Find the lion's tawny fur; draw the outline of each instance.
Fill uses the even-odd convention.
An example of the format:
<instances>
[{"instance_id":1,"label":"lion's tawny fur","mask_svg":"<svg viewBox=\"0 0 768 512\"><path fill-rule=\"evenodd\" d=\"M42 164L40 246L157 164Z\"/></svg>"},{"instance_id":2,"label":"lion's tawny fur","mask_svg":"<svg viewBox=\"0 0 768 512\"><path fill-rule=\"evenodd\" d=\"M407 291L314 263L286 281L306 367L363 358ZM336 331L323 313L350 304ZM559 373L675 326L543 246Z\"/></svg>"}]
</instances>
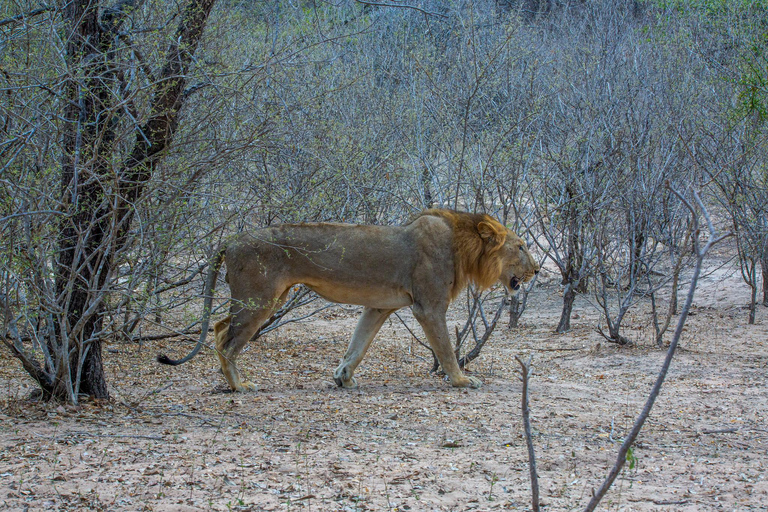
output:
<instances>
[{"instance_id":1,"label":"lion's tawny fur","mask_svg":"<svg viewBox=\"0 0 768 512\"><path fill-rule=\"evenodd\" d=\"M219 263L226 261L227 279L231 292L230 315L214 325L216 349L224 376L233 391L255 390L255 384L241 379L235 360L247 342L283 303L293 285L304 284L329 301L364 306L347 351L333 375L338 386L349 387L356 385L354 372L385 320L397 309L410 306L452 386L479 387L482 383L475 377L466 376L458 366L446 322L446 312L449 304L470 281L482 290L500 281L512 294L539 271L539 265L518 236L489 215L434 209L425 211L403 226L376 226L325 223L276 225L236 236L221 249L212 263L206 286L203 331L196 347L187 357L175 361L161 355L157 360L167 364L181 364L195 355L204 342L211 309L211 298Z\"/></svg>"}]
</instances>

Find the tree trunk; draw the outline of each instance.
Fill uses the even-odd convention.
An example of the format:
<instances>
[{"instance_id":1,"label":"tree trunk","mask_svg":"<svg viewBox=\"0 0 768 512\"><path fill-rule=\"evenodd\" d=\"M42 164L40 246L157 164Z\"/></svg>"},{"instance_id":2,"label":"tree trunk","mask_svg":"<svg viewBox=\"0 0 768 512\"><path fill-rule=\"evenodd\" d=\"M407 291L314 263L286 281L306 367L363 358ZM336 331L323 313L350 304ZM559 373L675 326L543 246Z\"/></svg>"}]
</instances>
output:
<instances>
[{"instance_id":1,"label":"tree trunk","mask_svg":"<svg viewBox=\"0 0 768 512\"><path fill-rule=\"evenodd\" d=\"M91 397L104 399L109 398L109 394L106 381L102 359L102 347L101 340L96 340L90 347L84 361L79 386L79 392L87 395Z\"/></svg>"},{"instance_id":2,"label":"tree trunk","mask_svg":"<svg viewBox=\"0 0 768 512\"><path fill-rule=\"evenodd\" d=\"M581 276L580 273L584 264L584 256L579 239L578 233L573 232L571 245L572 249L569 260L569 273L571 276L571 280L579 279L574 288L575 293L586 294L589 289L589 280L587 276Z\"/></svg>"},{"instance_id":3,"label":"tree trunk","mask_svg":"<svg viewBox=\"0 0 768 512\"><path fill-rule=\"evenodd\" d=\"M509 307L509 321L508 328L512 329L517 328L519 323L519 319L522 313L521 308L521 302L519 299L518 295L512 295L509 300L510 300Z\"/></svg>"},{"instance_id":4,"label":"tree trunk","mask_svg":"<svg viewBox=\"0 0 768 512\"><path fill-rule=\"evenodd\" d=\"M659 326L658 321L658 314L655 303L655 293L651 293L651 297L653 310L653 315L656 332L656 342L658 347L663 347L663 336L667 330L671 322L672 318L677 312L679 277L682 266L682 258L680 258L673 271L673 277L671 287L671 293L668 307L663 326Z\"/></svg>"},{"instance_id":5,"label":"tree trunk","mask_svg":"<svg viewBox=\"0 0 768 512\"><path fill-rule=\"evenodd\" d=\"M743 263L744 267L745 267L742 272L745 279L750 288L750 299L748 325L755 325L758 289L757 278L757 262L755 258L750 258Z\"/></svg>"},{"instance_id":6,"label":"tree trunk","mask_svg":"<svg viewBox=\"0 0 768 512\"><path fill-rule=\"evenodd\" d=\"M670 300L669 311L670 316L677 314L678 310L678 298L679 276L679 272L676 272L673 277L672 287Z\"/></svg>"},{"instance_id":7,"label":"tree trunk","mask_svg":"<svg viewBox=\"0 0 768 512\"><path fill-rule=\"evenodd\" d=\"M631 344L631 341L620 333L621 327L621 323L625 312L620 311L616 319L612 322L609 318L607 322L609 329L609 341L615 342L619 345L626 345Z\"/></svg>"},{"instance_id":8,"label":"tree trunk","mask_svg":"<svg viewBox=\"0 0 768 512\"><path fill-rule=\"evenodd\" d=\"M563 298L563 307L559 323L556 329L556 333L563 333L570 330L570 319L572 310L576 295L574 283L570 282L566 283Z\"/></svg>"},{"instance_id":9,"label":"tree trunk","mask_svg":"<svg viewBox=\"0 0 768 512\"><path fill-rule=\"evenodd\" d=\"M426 209L431 209L433 207L434 203L431 187L431 174L428 168L424 167L421 177L422 183L424 190L424 199Z\"/></svg>"},{"instance_id":10,"label":"tree trunk","mask_svg":"<svg viewBox=\"0 0 768 512\"><path fill-rule=\"evenodd\" d=\"M762 302L764 306L768 306L768 245L764 251L763 256L761 259L762 286L762 293L763 297Z\"/></svg>"},{"instance_id":11,"label":"tree trunk","mask_svg":"<svg viewBox=\"0 0 768 512\"><path fill-rule=\"evenodd\" d=\"M70 35L66 55L70 78L67 82L61 180L62 203L67 206L69 215L63 217L60 225L55 273L56 292L64 315L57 320L55 331L56 341L50 352L57 354L57 371L50 394L55 399L75 401L78 390L96 398L109 398L102 365L100 339L91 340L89 348L85 344L100 328L100 309L93 310L93 290L101 290L106 280L109 262L101 262L103 242L108 229L101 178L106 174L106 160L101 151L114 140L105 124L110 102L103 80L107 74L103 34L99 23L97 3L69 2L64 9ZM78 387L77 377L81 359L83 359L81 379Z\"/></svg>"},{"instance_id":12,"label":"tree trunk","mask_svg":"<svg viewBox=\"0 0 768 512\"><path fill-rule=\"evenodd\" d=\"M125 245L135 211L134 207L176 130L187 80L187 72L215 0L191 0L182 14L176 34L166 54L167 58L152 96L148 119L138 136L126 164L116 169L113 161L115 133L113 129L115 118L121 114L114 107L114 95L111 88L117 78L116 31L137 0L122 0L113 8L104 9L99 20L99 2L68 2L63 10L68 26L67 62L70 75L66 85L61 182L61 196L66 212L59 227L58 250L54 271L57 299L63 314L56 320L49 348L55 359L55 367L47 370L54 378L37 378L46 396L76 403L79 392L97 398L109 398L102 359L101 332L107 281L115 263L114 257Z\"/></svg>"}]
</instances>

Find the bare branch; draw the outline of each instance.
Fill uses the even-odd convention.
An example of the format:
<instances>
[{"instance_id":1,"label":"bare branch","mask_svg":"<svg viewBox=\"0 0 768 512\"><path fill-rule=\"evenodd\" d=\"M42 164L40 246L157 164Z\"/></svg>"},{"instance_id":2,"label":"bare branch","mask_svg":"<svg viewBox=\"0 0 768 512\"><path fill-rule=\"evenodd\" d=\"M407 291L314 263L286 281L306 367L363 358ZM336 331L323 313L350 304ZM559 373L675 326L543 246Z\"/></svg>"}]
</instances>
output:
<instances>
[{"instance_id":1,"label":"bare branch","mask_svg":"<svg viewBox=\"0 0 768 512\"><path fill-rule=\"evenodd\" d=\"M0 20L0 27L25 20L29 18L37 16L44 13L57 10L56 6L45 6L41 8L35 9L31 11L7 18Z\"/></svg>"},{"instance_id":2,"label":"bare branch","mask_svg":"<svg viewBox=\"0 0 768 512\"><path fill-rule=\"evenodd\" d=\"M478 339L475 333L475 346L472 350L459 360L459 366L463 368L470 362L478 357L482 349L494 331L503 312L508 304L508 300L505 296L500 302L495 313L494 317L488 326L480 339ZM469 318L473 326L474 326L473 318Z\"/></svg>"},{"instance_id":3,"label":"bare branch","mask_svg":"<svg viewBox=\"0 0 768 512\"><path fill-rule=\"evenodd\" d=\"M530 367L531 359L526 363L521 360L517 355L515 358L521 366L522 396L522 415L524 430L528 452L532 499L532 508L534 512L540 511L538 478L535 454L532 438L530 420L530 414L528 395L528 385L530 373Z\"/></svg>"},{"instance_id":4,"label":"bare branch","mask_svg":"<svg viewBox=\"0 0 768 512\"><path fill-rule=\"evenodd\" d=\"M356 2L365 5L370 6L383 7L400 8L411 9L419 12L427 16L432 16L446 19L449 17L443 14L434 12L428 11L416 6L405 4L400 4L377 2L372 2L365 0L356 0Z\"/></svg>"}]
</instances>

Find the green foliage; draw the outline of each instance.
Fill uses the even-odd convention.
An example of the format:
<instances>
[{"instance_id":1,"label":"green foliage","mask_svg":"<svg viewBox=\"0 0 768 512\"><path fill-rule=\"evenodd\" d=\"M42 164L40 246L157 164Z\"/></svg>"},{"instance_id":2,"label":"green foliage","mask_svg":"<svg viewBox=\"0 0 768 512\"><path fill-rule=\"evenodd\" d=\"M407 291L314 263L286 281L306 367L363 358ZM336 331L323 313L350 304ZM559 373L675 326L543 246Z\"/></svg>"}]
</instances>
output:
<instances>
[{"instance_id":1,"label":"green foliage","mask_svg":"<svg viewBox=\"0 0 768 512\"><path fill-rule=\"evenodd\" d=\"M768 31L754 37L750 48L744 52L740 76L737 82L741 89L739 93L739 112L746 116L753 116L758 124L763 124L768 118Z\"/></svg>"},{"instance_id":2,"label":"green foliage","mask_svg":"<svg viewBox=\"0 0 768 512\"><path fill-rule=\"evenodd\" d=\"M663 9L671 8L683 13L688 13L696 11L703 12L710 16L714 16L733 11L746 11L751 9L768 7L768 1L764 0L646 0L646 2L657 6Z\"/></svg>"},{"instance_id":3,"label":"green foliage","mask_svg":"<svg viewBox=\"0 0 768 512\"><path fill-rule=\"evenodd\" d=\"M637 458L634 453L634 447L630 446L628 449L626 456L626 460L629 466L628 467L630 471L635 469L637 464L638 459Z\"/></svg>"}]
</instances>

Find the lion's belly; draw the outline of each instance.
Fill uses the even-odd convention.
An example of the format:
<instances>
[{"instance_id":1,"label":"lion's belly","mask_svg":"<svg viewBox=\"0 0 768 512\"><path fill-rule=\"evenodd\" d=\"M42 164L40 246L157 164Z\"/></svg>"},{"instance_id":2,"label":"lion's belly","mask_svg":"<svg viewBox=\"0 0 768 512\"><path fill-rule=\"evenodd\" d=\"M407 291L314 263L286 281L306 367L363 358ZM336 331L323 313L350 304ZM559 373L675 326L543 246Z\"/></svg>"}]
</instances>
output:
<instances>
[{"instance_id":1,"label":"lion's belly","mask_svg":"<svg viewBox=\"0 0 768 512\"><path fill-rule=\"evenodd\" d=\"M373 287L357 286L351 287L325 284L319 285L307 284L308 287L327 300L338 303L360 305L374 308L385 309L397 309L409 306L413 303L411 296L403 290L399 290L387 287Z\"/></svg>"}]
</instances>

